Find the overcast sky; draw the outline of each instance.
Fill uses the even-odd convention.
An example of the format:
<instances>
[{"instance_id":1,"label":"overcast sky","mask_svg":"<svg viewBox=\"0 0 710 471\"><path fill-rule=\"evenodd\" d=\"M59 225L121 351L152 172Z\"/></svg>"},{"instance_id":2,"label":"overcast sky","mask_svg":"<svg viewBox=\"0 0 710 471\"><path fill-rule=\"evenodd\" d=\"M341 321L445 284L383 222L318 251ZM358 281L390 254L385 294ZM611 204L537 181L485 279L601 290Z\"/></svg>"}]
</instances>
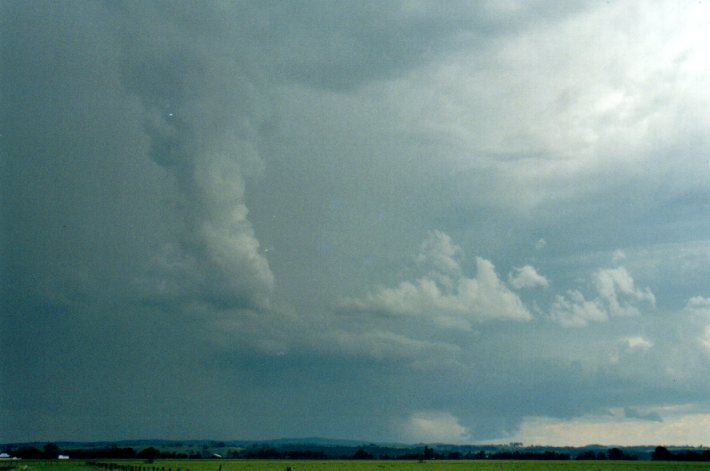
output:
<instances>
[{"instance_id":1,"label":"overcast sky","mask_svg":"<svg viewBox=\"0 0 710 471\"><path fill-rule=\"evenodd\" d=\"M710 444L710 3L694 1L330 1L172 2L168 1L0 1L0 176L1 200L0 441L166 438L256 439L316 436L374 441L519 442L543 444Z\"/></svg>"}]
</instances>

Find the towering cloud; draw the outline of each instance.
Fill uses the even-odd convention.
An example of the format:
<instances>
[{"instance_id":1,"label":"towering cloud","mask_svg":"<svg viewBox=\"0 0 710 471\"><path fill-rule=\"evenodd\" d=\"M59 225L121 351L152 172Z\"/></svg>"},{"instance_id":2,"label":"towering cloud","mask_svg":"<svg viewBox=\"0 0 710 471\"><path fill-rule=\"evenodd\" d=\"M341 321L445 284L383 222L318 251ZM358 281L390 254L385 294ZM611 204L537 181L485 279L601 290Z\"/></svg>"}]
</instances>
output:
<instances>
[{"instance_id":1,"label":"towering cloud","mask_svg":"<svg viewBox=\"0 0 710 471\"><path fill-rule=\"evenodd\" d=\"M128 3L116 8L118 43L121 47L120 77L128 93L139 99L145 111L141 119L149 141L150 157L174 177L178 191L172 207L176 230L174 240L168 241L156 258L147 290L170 299L191 297L222 307L267 307L273 286L273 275L249 220L245 197L245 178L260 171L262 163L257 151L256 130L260 124L263 101L249 74L250 64L227 46L234 40L216 11L207 9L198 13L204 24L195 30L190 17L194 12L184 4L165 9L158 4L146 6ZM221 31L224 35L214 34L209 28Z\"/></svg>"}]
</instances>

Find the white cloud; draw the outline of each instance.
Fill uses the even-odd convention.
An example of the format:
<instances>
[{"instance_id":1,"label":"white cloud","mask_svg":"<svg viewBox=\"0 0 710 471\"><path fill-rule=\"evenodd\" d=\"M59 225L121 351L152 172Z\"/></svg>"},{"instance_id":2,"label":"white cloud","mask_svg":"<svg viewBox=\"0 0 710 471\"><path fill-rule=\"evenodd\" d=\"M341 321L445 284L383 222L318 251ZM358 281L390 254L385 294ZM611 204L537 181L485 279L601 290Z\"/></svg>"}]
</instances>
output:
<instances>
[{"instance_id":1,"label":"white cloud","mask_svg":"<svg viewBox=\"0 0 710 471\"><path fill-rule=\"evenodd\" d=\"M514 269L514 274L509 272L508 281L513 288L518 289L536 287L548 287L549 285L547 278L539 274L534 267L528 265L522 266L524 267Z\"/></svg>"},{"instance_id":2,"label":"white cloud","mask_svg":"<svg viewBox=\"0 0 710 471\"><path fill-rule=\"evenodd\" d=\"M641 167L646 176L670 170L668 177L683 186L698 180L686 178L689 168L702 168L702 152L670 166L656 161L658 148L667 147L675 138L700 132L707 121L706 110L710 95L700 84L708 80L708 69L700 66L707 53L706 10L701 5L678 8L671 2L663 2L654 8L640 8L637 2L618 2L585 14L569 15L551 27L545 22L521 30L519 34L499 38L494 51L479 47L454 51L429 70L417 71L396 84L402 117L395 122L451 146L450 160L460 171L486 175L490 191L482 193L477 185L475 197L493 205L527 207L576 196L606 187L610 180L596 177L610 173L638 175ZM653 49L653 60L646 52ZM514 185L517 191L505 191Z\"/></svg>"},{"instance_id":3,"label":"white cloud","mask_svg":"<svg viewBox=\"0 0 710 471\"><path fill-rule=\"evenodd\" d=\"M621 344L629 350L637 350L646 351L653 347L654 343L644 337L640 336L633 336L631 337L626 337L621 339Z\"/></svg>"},{"instance_id":4,"label":"white cloud","mask_svg":"<svg viewBox=\"0 0 710 471\"><path fill-rule=\"evenodd\" d=\"M437 230L432 232L428 238L423 242L420 248L420 252L416 260L423 265L429 267L441 273L449 275L459 275L461 272L460 261L463 256L463 252L460 247L454 244L449 235Z\"/></svg>"},{"instance_id":5,"label":"white cloud","mask_svg":"<svg viewBox=\"0 0 710 471\"><path fill-rule=\"evenodd\" d=\"M406 422L403 427L403 434L410 442L425 442L430 443L434 442L445 443L464 443L469 435L469 431L459 423L458 419L449 412L439 411L421 411L413 414Z\"/></svg>"},{"instance_id":6,"label":"white cloud","mask_svg":"<svg viewBox=\"0 0 710 471\"><path fill-rule=\"evenodd\" d=\"M596 298L589 300L578 290L569 290L566 296L557 295L552 306L550 318L566 327L585 327L591 322L603 322L608 320L610 316L636 316L640 315L639 305L645 303L651 306L655 306L655 296L648 288L642 289L636 288L634 280L623 267L612 269L605 269L597 271L592 277L593 283L597 294Z\"/></svg>"},{"instance_id":7,"label":"white cloud","mask_svg":"<svg viewBox=\"0 0 710 471\"><path fill-rule=\"evenodd\" d=\"M690 298L686 305L686 310L693 311L699 313L710 313L710 298L706 298L701 296L697 296Z\"/></svg>"},{"instance_id":8,"label":"white cloud","mask_svg":"<svg viewBox=\"0 0 710 471\"><path fill-rule=\"evenodd\" d=\"M655 297L648 287L643 290L636 288L634 281L625 268L621 267L613 269L606 269L598 271L594 276L594 283L600 298L605 302L611 315L626 316L640 315L639 309L630 303L634 301L641 302L646 302L653 306L655 305Z\"/></svg>"},{"instance_id":9,"label":"white cloud","mask_svg":"<svg viewBox=\"0 0 710 471\"><path fill-rule=\"evenodd\" d=\"M626 254L621 250L616 250L612 255L612 261L616 263L626 259Z\"/></svg>"},{"instance_id":10,"label":"white cloud","mask_svg":"<svg viewBox=\"0 0 710 471\"><path fill-rule=\"evenodd\" d=\"M557 295L551 309L551 318L565 327L583 327L587 326L589 322L603 322L608 320L608 313L601 307L597 301L587 301L579 290L569 290L566 296Z\"/></svg>"},{"instance_id":11,"label":"white cloud","mask_svg":"<svg viewBox=\"0 0 710 471\"><path fill-rule=\"evenodd\" d=\"M708 325L704 327L702 337L701 335L700 341L703 346L708 353L710 353L710 325Z\"/></svg>"},{"instance_id":12,"label":"white cloud","mask_svg":"<svg viewBox=\"0 0 710 471\"><path fill-rule=\"evenodd\" d=\"M392 315L407 315L431 319L442 327L470 329L471 323L487 320L530 320L532 316L521 300L498 276L492 263L480 257L476 258L477 273L473 279L460 274L462 270L453 256L460 253L460 248L452 244L447 235L435 231L422 246L423 250L417 260L432 262L436 269L413 282L404 281L394 288L381 287L359 299L346 298L341 304L343 309L367 312L374 312Z\"/></svg>"},{"instance_id":13,"label":"white cloud","mask_svg":"<svg viewBox=\"0 0 710 471\"><path fill-rule=\"evenodd\" d=\"M609 355L609 360L611 364L619 364L621 360L622 355L647 352L654 346L654 342L642 336L630 336L628 337L624 337L619 339L616 347L612 349Z\"/></svg>"}]
</instances>

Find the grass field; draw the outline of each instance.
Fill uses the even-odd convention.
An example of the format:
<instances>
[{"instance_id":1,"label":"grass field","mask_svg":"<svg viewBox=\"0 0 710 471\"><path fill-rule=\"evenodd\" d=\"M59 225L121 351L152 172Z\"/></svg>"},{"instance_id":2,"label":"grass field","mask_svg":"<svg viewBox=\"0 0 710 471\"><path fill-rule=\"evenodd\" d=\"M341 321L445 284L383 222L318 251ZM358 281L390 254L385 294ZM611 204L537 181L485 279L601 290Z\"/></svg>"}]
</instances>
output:
<instances>
[{"instance_id":1,"label":"grass field","mask_svg":"<svg viewBox=\"0 0 710 471\"><path fill-rule=\"evenodd\" d=\"M428 461L424 462L410 461L295 461L281 460L277 461L263 460L158 460L150 466L141 461L110 461L125 465L142 466L144 471L154 467L161 471L203 471L285 471L289 466L294 471L321 471L332 470L355 471L400 471L409 470L432 471L494 471L498 470L523 471L601 471L668 470L673 471L710 470L710 463L659 462L643 461L624 462L604 461L559 461L555 462L541 461ZM14 471L100 471L100 468L87 465L82 460L61 462L52 460L28 460L15 463ZM0 469L6 467L0 464Z\"/></svg>"}]
</instances>

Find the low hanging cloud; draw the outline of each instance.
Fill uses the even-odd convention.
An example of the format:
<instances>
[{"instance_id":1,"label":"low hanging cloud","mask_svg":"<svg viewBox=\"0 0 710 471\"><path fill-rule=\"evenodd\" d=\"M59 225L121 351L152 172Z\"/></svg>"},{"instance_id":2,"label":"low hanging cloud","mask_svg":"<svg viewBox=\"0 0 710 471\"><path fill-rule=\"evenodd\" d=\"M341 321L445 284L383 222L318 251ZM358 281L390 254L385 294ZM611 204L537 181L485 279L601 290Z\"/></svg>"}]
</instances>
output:
<instances>
[{"instance_id":1,"label":"low hanging cloud","mask_svg":"<svg viewBox=\"0 0 710 471\"><path fill-rule=\"evenodd\" d=\"M640 414L632 408L627 408L604 415L588 415L571 419L556 419L540 417L527 417L514 438L527 443L544 443L550 446L583 446L592 443L611 443L621 445L635 445L658 442L659 433L669 443L695 444L706 443L710 436L710 415L705 411L684 410L687 408L675 408L659 407Z\"/></svg>"},{"instance_id":2,"label":"low hanging cloud","mask_svg":"<svg viewBox=\"0 0 710 471\"><path fill-rule=\"evenodd\" d=\"M565 327L584 327L593 322L604 322L613 316L637 316L641 314L640 306L655 306L655 297L649 288L640 289L636 287L634 280L624 267L598 270L591 278L597 295L593 300L587 300L581 291L575 289L568 291L566 295L557 295L552 305L550 316L553 320Z\"/></svg>"},{"instance_id":3,"label":"low hanging cloud","mask_svg":"<svg viewBox=\"0 0 710 471\"><path fill-rule=\"evenodd\" d=\"M460 424L458 419L449 412L441 411L420 411L413 414L406 422L403 427L403 434L412 442L423 443L421 442L458 443L465 442L470 435L469 430Z\"/></svg>"},{"instance_id":4,"label":"low hanging cloud","mask_svg":"<svg viewBox=\"0 0 710 471\"><path fill-rule=\"evenodd\" d=\"M422 245L417 259L420 263L431 266L431 272L413 281L403 281L394 288L379 287L362 298L347 298L341 302L341 309L350 311L378 313L393 316L410 316L430 319L441 327L469 329L474 322L496 320L513 320L524 321L531 320L532 316L518 295L513 292L498 276L492 263L480 257L476 257L476 276L472 278L465 276L458 260L462 255L461 248L453 244L449 236L439 231L434 231Z\"/></svg>"},{"instance_id":5,"label":"low hanging cloud","mask_svg":"<svg viewBox=\"0 0 710 471\"><path fill-rule=\"evenodd\" d=\"M416 363L423 357L436 359L440 365L447 359L460 352L459 346L414 339L392 332L375 330L359 333L338 330L330 333L325 341L321 340L321 345L317 346L331 354L337 353L357 357L365 357L371 360L410 360Z\"/></svg>"}]
</instances>

